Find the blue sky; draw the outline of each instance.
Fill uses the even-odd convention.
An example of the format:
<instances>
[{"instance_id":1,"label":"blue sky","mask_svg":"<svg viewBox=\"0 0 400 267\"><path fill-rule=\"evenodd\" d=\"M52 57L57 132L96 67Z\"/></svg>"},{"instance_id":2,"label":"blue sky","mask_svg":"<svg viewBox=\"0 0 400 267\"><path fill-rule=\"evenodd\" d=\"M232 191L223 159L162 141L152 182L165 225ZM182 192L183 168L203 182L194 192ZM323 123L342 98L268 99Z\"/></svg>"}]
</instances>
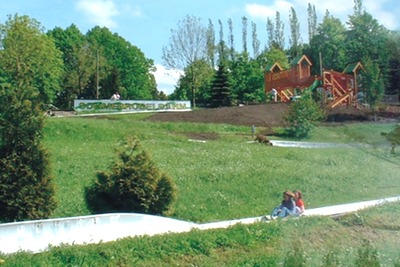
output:
<instances>
[{"instance_id":1,"label":"blue sky","mask_svg":"<svg viewBox=\"0 0 400 267\"><path fill-rule=\"evenodd\" d=\"M204 25L208 26L208 19L212 19L218 39L218 19L224 23L224 36L228 37L228 18L232 19L236 46L241 50L242 26L241 18L245 15L248 19L248 36L251 37L251 22L256 23L258 37L263 48L266 43L266 21L268 17L274 21L276 10L280 12L281 19L285 24L285 30L289 29L288 21L290 7L294 8L299 20L303 39L307 38L307 7L308 3L315 5L319 24L327 9L335 17L347 22L348 15L352 14L354 4L352 0L327 0L323 1L313 0L229 0L204 0L198 1L180 0L28 0L2 0L0 6L0 22L4 23L7 19L7 15L12 14L26 15L39 21L47 31L56 27L66 28L73 23L84 33L97 25L106 27L142 50L146 57L154 60L158 70L155 74L159 89L169 94L173 91L178 72L167 70L162 66L162 47L169 44L170 29L176 29L178 21L182 20L187 14L202 18ZM396 0L364 0L363 4L367 12L371 14L383 25L389 29L394 30L400 29L400 3ZM284 38L288 41L288 33ZM251 47L251 40L247 45Z\"/></svg>"}]
</instances>

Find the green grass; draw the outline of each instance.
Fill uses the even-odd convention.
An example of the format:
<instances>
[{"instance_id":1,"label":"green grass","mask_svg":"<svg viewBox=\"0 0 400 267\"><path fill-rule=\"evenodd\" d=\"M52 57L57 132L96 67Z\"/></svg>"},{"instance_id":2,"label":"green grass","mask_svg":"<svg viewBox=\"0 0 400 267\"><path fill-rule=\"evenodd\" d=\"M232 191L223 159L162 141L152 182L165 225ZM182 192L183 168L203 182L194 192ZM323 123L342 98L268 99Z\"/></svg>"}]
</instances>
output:
<instances>
[{"instance_id":1,"label":"green grass","mask_svg":"<svg viewBox=\"0 0 400 267\"><path fill-rule=\"evenodd\" d=\"M86 208L82 190L95 179L96 172L106 170L115 158L114 147L124 136L133 135L138 137L159 168L174 179L178 187L178 198L171 216L180 219L197 222L207 222L257 216L267 213L281 201L281 192L288 189L301 189L304 194L307 208L400 195L400 181L398 174L400 170L399 154L391 155L385 139L379 133L391 131L395 124L353 124L336 127L318 127L306 141L345 143L347 147L316 149L270 147L252 142L251 133L248 127L186 123L159 123L146 121L147 114L115 115L96 118L50 118L46 123L44 144L50 152L56 187L56 196L59 205L52 217L87 215L91 212ZM224 229L144 237L129 238L104 244L53 248L48 252L37 254L19 253L0 257L5 260L4 266L295 266L356 266L357 262L366 262L376 255L382 266L400 266L399 242L400 207L397 203L374 208L333 221L329 218L313 217L266 224L240 225ZM214 133L220 138L203 143L189 141L188 133Z\"/></svg>"},{"instance_id":2,"label":"green grass","mask_svg":"<svg viewBox=\"0 0 400 267\"><path fill-rule=\"evenodd\" d=\"M45 145L49 149L57 188L57 198L59 205L53 217L60 217L86 215L90 213L86 208L83 196L83 188L94 180L96 172L106 170L115 158L114 147L125 135L135 135L140 139L144 149L148 151L159 168L173 177L178 187L178 198L171 217L197 222L206 222L237 218L257 216L267 213L280 201L281 193L288 189L299 189L303 191L308 208L399 195L400 183L398 176L400 168L398 156L389 154L389 150L380 132L389 130L395 125L383 124L355 124L339 127L319 127L307 141L347 143L348 147L318 149L269 147L255 143L248 143L252 140L249 128L236 126L186 123L158 123L145 120L148 114L136 115L116 115L97 118L53 118L48 120L45 130ZM188 133L214 133L220 137L216 140L210 140L205 143L189 141Z\"/></svg>"},{"instance_id":3,"label":"green grass","mask_svg":"<svg viewBox=\"0 0 400 267\"><path fill-rule=\"evenodd\" d=\"M257 223L250 225L236 225L228 228L203 231L196 230L186 233L126 238L118 241L101 244L93 244L82 246L64 246L52 248L47 252L37 254L19 253L0 257L5 260L4 266L292 266L399 266L400 260L399 245L400 206L396 203L391 203L346 216L338 220L333 220L326 217L305 217L268 223ZM381 265L371 265L376 262Z\"/></svg>"}]
</instances>

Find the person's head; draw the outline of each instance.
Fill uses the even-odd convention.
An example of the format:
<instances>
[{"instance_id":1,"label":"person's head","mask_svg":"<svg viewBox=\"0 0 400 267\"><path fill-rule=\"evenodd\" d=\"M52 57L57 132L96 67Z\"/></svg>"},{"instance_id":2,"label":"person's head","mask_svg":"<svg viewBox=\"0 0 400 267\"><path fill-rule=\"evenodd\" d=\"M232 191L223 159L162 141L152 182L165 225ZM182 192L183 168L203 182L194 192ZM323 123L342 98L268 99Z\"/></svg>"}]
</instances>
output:
<instances>
[{"instance_id":1,"label":"person's head","mask_svg":"<svg viewBox=\"0 0 400 267\"><path fill-rule=\"evenodd\" d=\"M302 192L299 190L295 190L294 193L296 199L302 199Z\"/></svg>"},{"instance_id":2,"label":"person's head","mask_svg":"<svg viewBox=\"0 0 400 267\"><path fill-rule=\"evenodd\" d=\"M283 191L283 195L284 199L289 199L294 197L295 196L293 192L289 191L285 191L284 193Z\"/></svg>"}]
</instances>

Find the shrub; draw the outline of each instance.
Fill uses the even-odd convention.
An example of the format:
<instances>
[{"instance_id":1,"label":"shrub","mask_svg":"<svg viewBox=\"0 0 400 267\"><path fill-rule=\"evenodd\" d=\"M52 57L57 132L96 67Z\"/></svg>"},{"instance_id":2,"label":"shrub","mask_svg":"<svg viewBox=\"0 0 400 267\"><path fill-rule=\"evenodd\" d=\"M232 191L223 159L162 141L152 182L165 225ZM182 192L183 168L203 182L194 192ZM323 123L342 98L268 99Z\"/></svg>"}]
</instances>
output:
<instances>
[{"instance_id":1,"label":"shrub","mask_svg":"<svg viewBox=\"0 0 400 267\"><path fill-rule=\"evenodd\" d=\"M54 195L54 191L48 154L41 144L43 125L43 119L42 111L37 104L30 100L26 99L18 99L17 95L12 95L12 90L8 88L0 88L0 138L1 142L0 147L0 217L2 221L19 221L29 219L40 219L49 217L56 206ZM30 90L26 90L25 95L29 95Z\"/></svg>"},{"instance_id":2,"label":"shrub","mask_svg":"<svg viewBox=\"0 0 400 267\"><path fill-rule=\"evenodd\" d=\"M85 190L87 203L90 209L95 212L135 212L153 214L162 214L168 211L176 197L176 187L170 177L159 171L155 164L151 159L147 152L141 149L141 145L137 139L131 137L121 142L119 150L117 149L118 159L113 165L110 172L98 172L96 182Z\"/></svg>"},{"instance_id":3,"label":"shrub","mask_svg":"<svg viewBox=\"0 0 400 267\"><path fill-rule=\"evenodd\" d=\"M292 102L284 118L285 121L288 126L285 128L287 134L296 138L302 138L307 137L309 133L316 125L319 121L323 120L325 116L324 111L320 108L316 102L315 102L309 97L305 95L305 96L301 98L294 102Z\"/></svg>"}]
</instances>

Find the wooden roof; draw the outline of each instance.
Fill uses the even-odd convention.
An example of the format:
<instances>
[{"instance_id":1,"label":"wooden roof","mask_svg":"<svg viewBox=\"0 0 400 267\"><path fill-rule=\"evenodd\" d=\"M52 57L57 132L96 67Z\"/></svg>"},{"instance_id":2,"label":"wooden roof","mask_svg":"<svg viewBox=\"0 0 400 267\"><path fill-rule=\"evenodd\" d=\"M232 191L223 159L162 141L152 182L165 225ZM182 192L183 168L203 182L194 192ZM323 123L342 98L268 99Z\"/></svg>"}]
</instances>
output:
<instances>
[{"instance_id":1,"label":"wooden roof","mask_svg":"<svg viewBox=\"0 0 400 267\"><path fill-rule=\"evenodd\" d=\"M278 62L276 62L272 64L269 64L265 67L265 71L268 72L274 72L278 70L278 71L282 71L283 69Z\"/></svg>"},{"instance_id":2,"label":"wooden roof","mask_svg":"<svg viewBox=\"0 0 400 267\"><path fill-rule=\"evenodd\" d=\"M312 66L312 63L311 62L306 55L300 55L302 56L298 56L293 59L290 65L292 66L301 64L304 60L306 61L308 65Z\"/></svg>"},{"instance_id":3,"label":"wooden roof","mask_svg":"<svg viewBox=\"0 0 400 267\"><path fill-rule=\"evenodd\" d=\"M363 69L363 67L361 63L359 62L355 62L357 63L352 63L347 65L345 69L344 68L343 73L347 73L347 74L356 72L359 69Z\"/></svg>"}]
</instances>

